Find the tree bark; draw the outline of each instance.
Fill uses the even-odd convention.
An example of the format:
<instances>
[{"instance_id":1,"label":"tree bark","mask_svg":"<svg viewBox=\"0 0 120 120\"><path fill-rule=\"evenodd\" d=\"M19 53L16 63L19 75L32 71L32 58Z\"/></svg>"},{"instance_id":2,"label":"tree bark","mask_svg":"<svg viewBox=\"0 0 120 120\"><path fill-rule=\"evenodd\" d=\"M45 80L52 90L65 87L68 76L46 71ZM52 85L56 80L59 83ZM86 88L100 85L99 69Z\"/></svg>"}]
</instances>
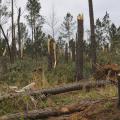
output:
<instances>
[{"instance_id":1,"label":"tree bark","mask_svg":"<svg viewBox=\"0 0 120 120\"><path fill-rule=\"evenodd\" d=\"M75 60L75 41L73 39L69 41L69 49L70 49L72 53L72 57L71 55L73 63Z\"/></svg>"},{"instance_id":2,"label":"tree bark","mask_svg":"<svg viewBox=\"0 0 120 120\"><path fill-rule=\"evenodd\" d=\"M5 39L6 43L8 47L9 57L10 57L10 61L12 64L12 56L11 49L9 43L9 41L6 35L5 34L5 33L1 25L0 24L0 28L2 32Z\"/></svg>"},{"instance_id":3,"label":"tree bark","mask_svg":"<svg viewBox=\"0 0 120 120\"><path fill-rule=\"evenodd\" d=\"M83 45L84 47L83 38L84 29L83 22L83 15L79 15L77 19L78 23L77 33L78 37L77 35L76 48L76 80L78 81L82 79L83 79Z\"/></svg>"},{"instance_id":4,"label":"tree bark","mask_svg":"<svg viewBox=\"0 0 120 120\"><path fill-rule=\"evenodd\" d=\"M19 8L18 19L18 38L19 50L19 56L20 60L22 57L21 54L22 56L21 49L21 36L20 23L21 10L21 8Z\"/></svg>"},{"instance_id":5,"label":"tree bark","mask_svg":"<svg viewBox=\"0 0 120 120\"><path fill-rule=\"evenodd\" d=\"M65 62L68 63L69 56L68 53L68 44L66 42L65 49Z\"/></svg>"},{"instance_id":6,"label":"tree bark","mask_svg":"<svg viewBox=\"0 0 120 120\"><path fill-rule=\"evenodd\" d=\"M11 4L12 9L11 7L12 11L12 17L11 15L12 19L12 63L14 63L16 58L16 52L17 54L16 49L16 45L15 34L15 30L14 17L14 11L13 0L12 1L12 6Z\"/></svg>"},{"instance_id":7,"label":"tree bark","mask_svg":"<svg viewBox=\"0 0 120 120\"><path fill-rule=\"evenodd\" d=\"M48 70L50 71L54 68L56 67L56 44L54 39L52 38L48 38Z\"/></svg>"},{"instance_id":8,"label":"tree bark","mask_svg":"<svg viewBox=\"0 0 120 120\"><path fill-rule=\"evenodd\" d=\"M92 72L95 73L96 69L95 67L96 63L96 46L95 33L94 19L93 7L93 3L92 0L88 0L89 4L89 10L90 22L91 36L91 53L92 67Z\"/></svg>"},{"instance_id":9,"label":"tree bark","mask_svg":"<svg viewBox=\"0 0 120 120\"><path fill-rule=\"evenodd\" d=\"M50 95L55 95L68 92L80 90L86 89L84 90L89 91L94 88L104 87L106 85L111 83L108 81L100 81L96 83L97 82L94 82L80 83L76 82L78 83L74 83L62 86L63 87L58 87L49 89L45 89L41 90L31 91L19 93L14 93L6 95L0 97L0 101L4 101L6 99L11 99L25 95L38 96L38 94L41 98L45 98L49 96Z\"/></svg>"}]
</instances>

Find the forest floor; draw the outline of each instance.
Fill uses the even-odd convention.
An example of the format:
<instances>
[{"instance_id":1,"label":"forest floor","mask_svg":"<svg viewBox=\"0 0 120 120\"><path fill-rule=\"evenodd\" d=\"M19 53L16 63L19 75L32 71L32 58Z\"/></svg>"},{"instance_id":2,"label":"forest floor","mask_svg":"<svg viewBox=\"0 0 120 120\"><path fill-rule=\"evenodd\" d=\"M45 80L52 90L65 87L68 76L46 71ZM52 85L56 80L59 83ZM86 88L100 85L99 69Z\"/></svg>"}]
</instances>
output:
<instances>
[{"instance_id":1,"label":"forest floor","mask_svg":"<svg viewBox=\"0 0 120 120\"><path fill-rule=\"evenodd\" d=\"M116 100L112 101L114 100L111 100L107 102L105 101L106 102L101 102L94 104L96 105L91 106L91 105L83 111L81 112L79 112L65 116L55 118L55 116L53 119L53 117L47 120L120 120L120 111L117 107L117 103L116 105L117 101Z\"/></svg>"},{"instance_id":2,"label":"forest floor","mask_svg":"<svg viewBox=\"0 0 120 120\"><path fill-rule=\"evenodd\" d=\"M120 111L117 107L117 88L113 85L108 85L103 88L97 88L93 89L88 92L84 91L85 90L80 91L76 91L72 92L64 93L56 95L50 96L45 100L40 100L39 97L36 97L35 99L37 103L37 104L36 108L34 108L34 106L29 97L24 97L8 100L1 102L0 107L0 116L11 114L15 113L24 112L26 104L27 104L29 112L35 109L43 109L49 108L52 109L56 108L61 108L61 107L65 108L65 106L70 106L75 104L76 105L82 102L83 102L82 106L88 102L90 102L90 104L86 107L83 111L70 114L71 115L63 115L59 117L52 117L45 119L40 119L43 120L120 120ZM93 106L91 103L94 101L99 101L101 102L96 102ZM76 106L79 107L81 106Z\"/></svg>"}]
</instances>

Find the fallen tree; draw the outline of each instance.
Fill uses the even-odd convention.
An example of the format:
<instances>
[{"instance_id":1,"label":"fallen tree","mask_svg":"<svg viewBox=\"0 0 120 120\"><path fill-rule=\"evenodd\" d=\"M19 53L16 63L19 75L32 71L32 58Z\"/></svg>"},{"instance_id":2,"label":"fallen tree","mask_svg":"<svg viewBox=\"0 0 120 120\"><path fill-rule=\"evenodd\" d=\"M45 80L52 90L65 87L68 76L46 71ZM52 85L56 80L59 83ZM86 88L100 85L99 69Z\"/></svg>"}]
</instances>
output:
<instances>
[{"instance_id":1,"label":"fallen tree","mask_svg":"<svg viewBox=\"0 0 120 120\"><path fill-rule=\"evenodd\" d=\"M87 100L82 101L78 104L71 105L63 107L55 108L51 108L43 110L36 110L23 113L19 113L7 115L0 117L0 120L17 120L26 119L24 120L28 119L31 120L44 119L42 118L56 117L64 115L68 115L76 112L81 112L85 111L88 107L95 105L95 104L105 102L109 100L105 99L107 100L101 99L103 100L99 100L93 101L89 100L85 101ZM115 98L111 100L116 100L116 98Z\"/></svg>"},{"instance_id":2,"label":"fallen tree","mask_svg":"<svg viewBox=\"0 0 120 120\"><path fill-rule=\"evenodd\" d=\"M33 91L29 90L31 91L27 91L19 93L13 93L5 95L0 97L0 101L2 101L6 99L11 99L17 97L24 96L28 95L26 96L35 96L33 97L38 96L42 98L45 98L49 96L50 95L54 95L68 92L80 90L84 90L89 91L90 89L102 87L108 84L110 84L110 82L108 81L97 81L99 82L94 82L78 83L79 82L75 83L66 85L59 87L47 89L45 89Z\"/></svg>"}]
</instances>

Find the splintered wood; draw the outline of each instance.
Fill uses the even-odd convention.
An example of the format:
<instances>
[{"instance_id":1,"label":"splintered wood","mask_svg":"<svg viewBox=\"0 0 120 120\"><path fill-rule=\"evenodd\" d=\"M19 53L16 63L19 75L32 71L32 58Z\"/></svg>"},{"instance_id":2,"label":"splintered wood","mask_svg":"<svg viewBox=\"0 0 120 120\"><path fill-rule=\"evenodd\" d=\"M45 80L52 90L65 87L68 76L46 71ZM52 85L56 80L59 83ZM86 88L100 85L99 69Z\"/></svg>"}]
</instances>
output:
<instances>
[{"instance_id":1,"label":"splintered wood","mask_svg":"<svg viewBox=\"0 0 120 120\"><path fill-rule=\"evenodd\" d=\"M116 64L108 64L102 65L96 64L96 68L97 68L95 75L94 73L94 78L97 80L109 80L115 82L117 79L117 75L120 71L120 66L119 66Z\"/></svg>"},{"instance_id":2,"label":"splintered wood","mask_svg":"<svg viewBox=\"0 0 120 120\"><path fill-rule=\"evenodd\" d=\"M45 71L41 68L37 68L39 69L35 69L33 72L33 80L35 83L36 90L37 89L45 88L49 87L49 84L45 77L44 72Z\"/></svg>"}]
</instances>

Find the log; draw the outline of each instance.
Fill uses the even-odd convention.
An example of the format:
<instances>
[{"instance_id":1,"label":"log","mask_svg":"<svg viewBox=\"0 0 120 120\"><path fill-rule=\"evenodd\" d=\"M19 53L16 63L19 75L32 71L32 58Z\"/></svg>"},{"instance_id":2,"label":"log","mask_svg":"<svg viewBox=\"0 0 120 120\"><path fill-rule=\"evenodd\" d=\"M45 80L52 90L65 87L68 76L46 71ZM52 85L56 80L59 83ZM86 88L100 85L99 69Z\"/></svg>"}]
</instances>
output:
<instances>
[{"instance_id":1,"label":"log","mask_svg":"<svg viewBox=\"0 0 120 120\"><path fill-rule=\"evenodd\" d=\"M25 119L33 120L42 119L52 117L58 117L64 115L68 115L76 112L80 112L85 110L89 107L95 105L95 104L100 102L104 102L106 100L101 100L91 101L89 100L85 101L86 100L82 101L78 104L71 105L63 107L55 108L48 108L44 110L36 110L30 111L26 113L19 113L11 114L0 117L0 120L20 120L22 119L27 120Z\"/></svg>"},{"instance_id":2,"label":"log","mask_svg":"<svg viewBox=\"0 0 120 120\"><path fill-rule=\"evenodd\" d=\"M40 96L42 100L43 97L43 99L49 96L50 95L55 95L63 93L75 91L80 90L86 89L84 90L89 91L90 89L103 87L104 86L108 84L110 84L110 82L108 81L99 81L97 82L93 82L81 83L77 82L72 84L65 85L60 87L51 88L49 89L45 89L33 91L26 91L22 93L13 93L5 95L0 97L0 101L6 100L7 99L11 99L22 96L27 96L25 95L30 96Z\"/></svg>"}]
</instances>

